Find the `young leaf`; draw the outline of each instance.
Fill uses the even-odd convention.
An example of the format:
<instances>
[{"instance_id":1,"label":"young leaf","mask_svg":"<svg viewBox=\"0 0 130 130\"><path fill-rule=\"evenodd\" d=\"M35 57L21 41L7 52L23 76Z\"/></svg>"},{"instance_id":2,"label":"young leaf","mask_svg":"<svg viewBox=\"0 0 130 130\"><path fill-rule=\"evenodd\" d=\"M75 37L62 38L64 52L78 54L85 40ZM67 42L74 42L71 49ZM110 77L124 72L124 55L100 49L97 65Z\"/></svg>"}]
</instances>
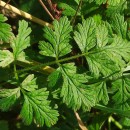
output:
<instances>
[{"instance_id":1,"label":"young leaf","mask_svg":"<svg viewBox=\"0 0 130 130\"><path fill-rule=\"evenodd\" d=\"M6 23L3 22L7 21L7 18L3 16L5 15L1 14L0 15L0 40L1 42L5 42L9 43L10 38L13 36L12 31L11 33L12 30L10 25Z\"/></svg>"},{"instance_id":2,"label":"young leaf","mask_svg":"<svg viewBox=\"0 0 130 130\"><path fill-rule=\"evenodd\" d=\"M6 111L9 110L10 106L11 108L12 106L20 96L20 89L18 88L14 88L16 89L1 89L0 92L0 108L2 111Z\"/></svg>"},{"instance_id":3,"label":"young leaf","mask_svg":"<svg viewBox=\"0 0 130 130\"><path fill-rule=\"evenodd\" d=\"M129 110L130 108L130 100L129 102L130 98L130 82L129 78L124 78L124 77L121 79L119 79L114 82L113 83L112 85L114 90L116 91L115 95L113 97L114 102L115 102L114 106L119 109L124 110L122 111Z\"/></svg>"},{"instance_id":4,"label":"young leaf","mask_svg":"<svg viewBox=\"0 0 130 130\"><path fill-rule=\"evenodd\" d=\"M33 91L38 88L38 85L36 83L36 77L35 79L33 74L29 74L31 75L28 75L24 81L23 81L21 85L23 89L27 90L28 91Z\"/></svg>"},{"instance_id":5,"label":"young leaf","mask_svg":"<svg viewBox=\"0 0 130 130\"><path fill-rule=\"evenodd\" d=\"M74 38L80 49L81 49L82 53L84 53L91 49L92 48L96 45L96 37L95 33L96 29L95 30L96 26L96 25L93 18L90 18L86 20L83 20L82 24L78 24L78 31L75 31L74 34L75 34Z\"/></svg>"},{"instance_id":6,"label":"young leaf","mask_svg":"<svg viewBox=\"0 0 130 130\"><path fill-rule=\"evenodd\" d=\"M111 23L113 30L114 30L116 34L125 39L126 38L127 30L127 22L124 21L124 16L123 16L119 14L115 14L112 18L112 22L111 20L112 25Z\"/></svg>"},{"instance_id":7,"label":"young leaf","mask_svg":"<svg viewBox=\"0 0 130 130\"><path fill-rule=\"evenodd\" d=\"M0 50L0 67L6 67L7 66L14 61L13 55L10 51L6 50Z\"/></svg>"},{"instance_id":8,"label":"young leaf","mask_svg":"<svg viewBox=\"0 0 130 130\"><path fill-rule=\"evenodd\" d=\"M58 57L56 58L63 56L67 54L71 51L71 45L69 44L70 34L71 30L72 32L72 26L71 28L70 23L67 18L68 17L62 17L59 22L55 20L53 23L54 28L54 32L51 28L46 27L44 30L45 34L45 38L50 42L41 41L39 47L41 51L39 52L43 55L55 57Z\"/></svg>"},{"instance_id":9,"label":"young leaf","mask_svg":"<svg viewBox=\"0 0 130 130\"><path fill-rule=\"evenodd\" d=\"M52 125L54 125L57 121L58 120L57 115L58 117L58 113L55 109L54 111L50 106L49 107L50 101L47 100L48 96L48 93L45 88L44 88L30 92L24 93L24 100L25 100L21 111L21 115L26 125L30 125L32 121L33 117L34 117L36 124L41 125L39 126L43 126L45 122L45 124L49 127Z\"/></svg>"},{"instance_id":10,"label":"young leaf","mask_svg":"<svg viewBox=\"0 0 130 130\"><path fill-rule=\"evenodd\" d=\"M63 85L61 91L61 97L63 97L63 102L65 102L68 106L73 108L75 110L80 109L82 106L82 109L86 111L86 110L90 110L91 108L91 107L95 105L95 94L96 96L94 88L90 86L90 87L84 84L87 80L85 76L86 75L80 74L76 74L76 68L73 63L68 63L70 64L65 64L61 66L60 67L63 78Z\"/></svg>"},{"instance_id":11,"label":"young leaf","mask_svg":"<svg viewBox=\"0 0 130 130\"><path fill-rule=\"evenodd\" d=\"M29 46L30 46L30 38L29 34L31 33L31 28L28 27L28 23L25 21L23 20L19 22L19 25L18 34L16 38L14 38L11 44L11 48L12 47L15 60L16 60L20 53Z\"/></svg>"}]
</instances>

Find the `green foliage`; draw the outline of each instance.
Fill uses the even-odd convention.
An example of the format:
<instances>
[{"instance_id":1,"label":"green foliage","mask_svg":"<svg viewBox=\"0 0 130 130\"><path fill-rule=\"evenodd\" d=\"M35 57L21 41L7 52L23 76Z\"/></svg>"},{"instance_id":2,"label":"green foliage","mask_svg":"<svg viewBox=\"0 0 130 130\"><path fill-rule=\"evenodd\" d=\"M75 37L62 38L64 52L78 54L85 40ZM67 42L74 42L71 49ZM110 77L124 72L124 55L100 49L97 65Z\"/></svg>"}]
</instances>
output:
<instances>
[{"instance_id":1,"label":"green foliage","mask_svg":"<svg viewBox=\"0 0 130 130\"><path fill-rule=\"evenodd\" d=\"M1 61L0 64L1 67L6 67L7 66L14 61L13 55L10 51L6 50L0 50L0 56L1 54L0 61Z\"/></svg>"},{"instance_id":2,"label":"green foliage","mask_svg":"<svg viewBox=\"0 0 130 130\"><path fill-rule=\"evenodd\" d=\"M0 40L2 45L9 43L9 47L5 47L1 46L0 55L0 72L2 76L0 78L0 114L4 115L12 113L16 124L16 129L34 129L38 130L42 129L51 130L78 130L79 127L74 113L78 112L80 115L82 120L88 128L90 130L108 129L116 129L121 128L125 129L130 128L129 124L130 120L129 111L130 113L130 80L129 76L130 52L130 44L129 17L128 8L129 1L125 0L76 0L64 1L55 0L56 4L53 3L50 8L48 1L43 1L53 15L54 16L62 13L63 17L59 15L59 19L52 22L53 27L45 27L43 28L30 22L29 23L24 20L20 20L18 26L18 32L11 29L11 24L6 24L7 18L2 14L0 14ZM33 0L28 2L20 0L16 2L15 0L13 2L17 5L21 4L19 7L29 12L34 12L35 3L38 8L35 9L41 12L41 8L39 3ZM0 126L4 124L7 126L9 125L2 121L4 118L0 115ZM36 40L35 39L36 32L41 38ZM1 127L6 130L8 127ZM26 128L23 124L28 125ZM45 18L50 20L49 17ZM7 119L9 120L10 115Z\"/></svg>"},{"instance_id":3,"label":"green foliage","mask_svg":"<svg viewBox=\"0 0 130 130\"><path fill-rule=\"evenodd\" d=\"M68 17L63 17L65 18L61 18L59 22L58 21L54 21L53 23L54 27L54 31L51 29L47 27L44 30L45 34L44 35L45 37L50 43L43 41L40 42L40 46L39 47L41 50L40 54L41 53L43 55L55 57L57 58L65 55L71 51L71 47L69 43L70 33L72 30L72 26L71 28L70 23L67 18Z\"/></svg>"},{"instance_id":4,"label":"green foliage","mask_svg":"<svg viewBox=\"0 0 130 130\"><path fill-rule=\"evenodd\" d=\"M75 110L79 109L81 106L83 109L84 110L90 110L91 107L95 105L95 95L96 95L94 90L95 89L86 85L83 84L87 81L87 77L85 75L81 74L76 74L76 67L72 63L70 64L65 64L61 66L60 65L60 69L62 74L63 80L63 85L61 91L61 97L63 97L63 102L65 102L68 106L73 108Z\"/></svg>"},{"instance_id":5,"label":"green foliage","mask_svg":"<svg viewBox=\"0 0 130 130\"><path fill-rule=\"evenodd\" d=\"M0 102L1 106L0 104L0 109L3 111L7 111L16 101L19 97L20 95L20 93L19 88L15 88L17 89L1 89L0 92L0 99L1 97Z\"/></svg>"},{"instance_id":6,"label":"green foliage","mask_svg":"<svg viewBox=\"0 0 130 130\"><path fill-rule=\"evenodd\" d=\"M38 125L42 126L44 125L44 123L48 126L54 125L58 119L58 117L57 119L58 114L56 110L52 110L50 106L49 107L50 102L48 100L47 102L48 92L45 90L47 89L41 89L37 90L27 93L24 94L24 100L25 100L21 111L21 115L25 124L30 125L32 121L33 117L34 114L34 118L36 122L36 124L40 124Z\"/></svg>"},{"instance_id":7,"label":"green foliage","mask_svg":"<svg viewBox=\"0 0 130 130\"><path fill-rule=\"evenodd\" d=\"M31 32L31 28L28 27L28 23L24 21L20 21L19 24L19 28L17 37L13 39L12 44L11 42L11 46L13 50L14 58L17 59L21 52L29 46L30 46L30 37L28 36Z\"/></svg>"},{"instance_id":8,"label":"green foliage","mask_svg":"<svg viewBox=\"0 0 130 130\"><path fill-rule=\"evenodd\" d=\"M11 26L8 24L4 22L7 21L7 18L3 16L5 15L1 14L0 15L0 29L1 27L0 34L0 42L10 42L10 40L11 40L13 35L11 31Z\"/></svg>"}]
</instances>

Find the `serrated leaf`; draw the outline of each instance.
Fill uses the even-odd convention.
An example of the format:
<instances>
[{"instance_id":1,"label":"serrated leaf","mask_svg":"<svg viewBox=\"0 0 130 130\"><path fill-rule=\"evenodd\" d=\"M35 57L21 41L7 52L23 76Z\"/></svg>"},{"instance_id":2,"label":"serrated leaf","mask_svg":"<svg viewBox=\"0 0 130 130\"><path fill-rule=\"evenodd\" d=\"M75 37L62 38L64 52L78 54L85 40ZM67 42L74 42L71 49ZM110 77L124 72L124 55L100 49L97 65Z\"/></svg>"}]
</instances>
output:
<instances>
[{"instance_id":1,"label":"serrated leaf","mask_svg":"<svg viewBox=\"0 0 130 130\"><path fill-rule=\"evenodd\" d=\"M103 4L107 2L109 5L116 6L117 5L121 2L123 1L121 0L84 0L90 3L92 2L96 2L96 4Z\"/></svg>"},{"instance_id":2,"label":"serrated leaf","mask_svg":"<svg viewBox=\"0 0 130 130\"><path fill-rule=\"evenodd\" d=\"M100 82L92 85L96 88L95 89L97 96L97 102L102 101L103 103L103 104L107 105L109 100L108 92L107 91L107 87L105 82Z\"/></svg>"},{"instance_id":3,"label":"serrated leaf","mask_svg":"<svg viewBox=\"0 0 130 130\"><path fill-rule=\"evenodd\" d=\"M108 0L108 4L115 6L119 4L119 3L123 1L121 0Z\"/></svg>"},{"instance_id":4,"label":"serrated leaf","mask_svg":"<svg viewBox=\"0 0 130 130\"><path fill-rule=\"evenodd\" d=\"M48 84L49 87L54 87L56 84L58 80L61 76L61 72L57 69L57 70L51 73L48 78L49 83Z\"/></svg>"},{"instance_id":5,"label":"serrated leaf","mask_svg":"<svg viewBox=\"0 0 130 130\"><path fill-rule=\"evenodd\" d=\"M123 16L119 14L115 14L112 18L111 22L112 24L111 23L113 30L114 30L116 34L125 39L126 38L127 30L127 22L124 21L124 16Z\"/></svg>"},{"instance_id":6,"label":"serrated leaf","mask_svg":"<svg viewBox=\"0 0 130 130\"><path fill-rule=\"evenodd\" d=\"M0 92L0 108L2 111L6 111L9 110L10 106L11 108L12 106L17 100L20 96L20 89L18 88L14 89L1 89Z\"/></svg>"},{"instance_id":7,"label":"serrated leaf","mask_svg":"<svg viewBox=\"0 0 130 130\"><path fill-rule=\"evenodd\" d=\"M126 0L122 0L120 3L115 6L111 5L108 5L106 12L106 15L110 17L111 17L112 14L117 14L115 13L123 14L125 9L127 9L127 5L128 7L127 2Z\"/></svg>"},{"instance_id":8,"label":"serrated leaf","mask_svg":"<svg viewBox=\"0 0 130 130\"><path fill-rule=\"evenodd\" d=\"M49 105L50 103L51 102L47 100L48 96L48 93L45 88L43 88L41 89L30 92L29 92L25 94L24 92L24 100L25 100L21 111L21 115L25 124L28 125L30 125L32 121L33 117L34 117L36 124L37 124L43 127L44 123L48 126L54 125L57 121L58 120L57 115L58 117L58 113L55 109L54 111Z\"/></svg>"},{"instance_id":9,"label":"serrated leaf","mask_svg":"<svg viewBox=\"0 0 130 130\"><path fill-rule=\"evenodd\" d=\"M58 57L56 58L63 56L67 54L71 51L71 45L69 44L70 34L71 30L72 32L72 26L71 28L70 23L67 18L68 17L62 17L59 22L56 19L53 23L54 28L54 32L51 28L46 27L44 30L45 34L45 38L50 42L41 41L39 47L41 51L39 52L43 55L55 57Z\"/></svg>"},{"instance_id":10,"label":"serrated leaf","mask_svg":"<svg viewBox=\"0 0 130 130\"><path fill-rule=\"evenodd\" d=\"M128 78L124 78L124 77L121 79L119 79L112 83L113 88L116 92L114 96L113 95L114 104L115 102L114 107L122 110L124 110L122 111L129 110L130 108L130 79Z\"/></svg>"},{"instance_id":11,"label":"serrated leaf","mask_svg":"<svg viewBox=\"0 0 130 130\"><path fill-rule=\"evenodd\" d=\"M6 50L0 50L0 67L5 67L12 63L14 60L13 55L10 51Z\"/></svg>"},{"instance_id":12,"label":"serrated leaf","mask_svg":"<svg viewBox=\"0 0 130 130\"><path fill-rule=\"evenodd\" d=\"M70 64L65 64L61 66L60 67L63 78L63 85L61 91L61 97L63 97L63 102L67 104L68 106L73 108L75 110L80 109L82 106L82 109L86 111L86 110L90 110L95 104L95 96L96 96L94 88L92 87L87 86L84 84L87 80L85 76L86 75L80 74L76 74L76 68L73 63L68 63Z\"/></svg>"},{"instance_id":13,"label":"serrated leaf","mask_svg":"<svg viewBox=\"0 0 130 130\"><path fill-rule=\"evenodd\" d=\"M99 25L96 29L97 42L97 46L100 47L101 47L105 46L108 42L108 31L105 25Z\"/></svg>"},{"instance_id":14,"label":"serrated leaf","mask_svg":"<svg viewBox=\"0 0 130 130\"><path fill-rule=\"evenodd\" d=\"M36 78L34 78L34 74L31 74L27 76L21 84L22 88L28 91L33 91L38 88L38 86L36 82Z\"/></svg>"},{"instance_id":15,"label":"serrated leaf","mask_svg":"<svg viewBox=\"0 0 130 130\"><path fill-rule=\"evenodd\" d=\"M96 34L95 36L96 29L96 25L93 18L90 18L86 20L83 20L82 24L78 24L77 29L78 27L78 31L75 31L74 34L75 34L74 38L79 47L83 53L86 52L92 48L96 45Z\"/></svg>"},{"instance_id":16,"label":"serrated leaf","mask_svg":"<svg viewBox=\"0 0 130 130\"><path fill-rule=\"evenodd\" d=\"M29 34L31 33L31 28L28 27L28 23L26 21L22 20L23 21L19 21L19 26L18 33L17 37L12 40L11 46L13 50L14 58L17 59L17 58L21 52L29 46L30 46L30 38Z\"/></svg>"},{"instance_id":17,"label":"serrated leaf","mask_svg":"<svg viewBox=\"0 0 130 130\"><path fill-rule=\"evenodd\" d=\"M112 57L110 58L114 60L112 61L114 61L119 65L122 67L125 65L124 61L128 62L130 59L130 55L129 57L130 53L130 42L128 42L128 41L121 38L122 37L115 36L112 43L111 44L106 46L105 49L106 53L110 56L108 57Z\"/></svg>"},{"instance_id":18,"label":"serrated leaf","mask_svg":"<svg viewBox=\"0 0 130 130\"><path fill-rule=\"evenodd\" d=\"M91 53L87 56L86 57L87 61L89 65L89 68L92 73L93 74L97 77L99 77L101 73L105 76L107 76L113 73L118 70L120 69L118 68L113 60L112 61L110 57L107 57L109 56L105 53L103 52L99 52L97 53L92 53L91 55Z\"/></svg>"},{"instance_id":19,"label":"serrated leaf","mask_svg":"<svg viewBox=\"0 0 130 130\"><path fill-rule=\"evenodd\" d=\"M0 40L1 42L5 42L9 43L11 38L13 35L11 31L12 31L11 26L8 24L3 22L7 21L7 18L2 14L0 14Z\"/></svg>"}]
</instances>

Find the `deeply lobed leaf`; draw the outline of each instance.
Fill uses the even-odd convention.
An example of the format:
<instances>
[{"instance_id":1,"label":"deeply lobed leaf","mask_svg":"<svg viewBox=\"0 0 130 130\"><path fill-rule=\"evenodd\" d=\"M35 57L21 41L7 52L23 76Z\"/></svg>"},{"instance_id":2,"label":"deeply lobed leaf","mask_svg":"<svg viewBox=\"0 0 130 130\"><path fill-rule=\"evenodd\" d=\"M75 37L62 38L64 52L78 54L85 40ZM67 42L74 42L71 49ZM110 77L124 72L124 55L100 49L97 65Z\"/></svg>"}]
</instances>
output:
<instances>
[{"instance_id":1,"label":"deeply lobed leaf","mask_svg":"<svg viewBox=\"0 0 130 130\"><path fill-rule=\"evenodd\" d=\"M96 28L95 30L96 26L96 23L95 23L93 18L89 18L89 19L83 21L82 24L78 24L77 29L78 27L78 31L75 31L74 34L75 34L74 38L79 47L82 52L83 53L88 52L88 50L92 49L96 44L96 34L95 36Z\"/></svg>"},{"instance_id":2,"label":"deeply lobed leaf","mask_svg":"<svg viewBox=\"0 0 130 130\"><path fill-rule=\"evenodd\" d=\"M54 111L49 105L51 103L47 100L48 96L48 93L45 88L37 90L30 92L29 92L25 94L24 93L24 98L25 100L21 111L21 115L25 124L30 125L32 121L33 117L34 117L36 124L40 124L38 125L43 126L44 124L44 122L47 126L51 127L50 126L55 124L57 122L58 118L57 119L58 115L58 113L55 109Z\"/></svg>"},{"instance_id":3,"label":"deeply lobed leaf","mask_svg":"<svg viewBox=\"0 0 130 130\"><path fill-rule=\"evenodd\" d=\"M41 51L40 52L42 55L55 57L57 58L63 56L67 54L71 51L71 45L69 44L70 34L71 30L72 32L72 27L70 26L70 22L69 22L67 17L62 17L59 22L55 20L53 23L54 27L54 31L50 28L46 27L44 30L45 34L44 33L45 38L50 42L41 41L39 47Z\"/></svg>"},{"instance_id":4,"label":"deeply lobed leaf","mask_svg":"<svg viewBox=\"0 0 130 130\"><path fill-rule=\"evenodd\" d=\"M7 21L7 18L2 14L0 14L0 42L4 42L9 43L12 37L13 37L13 33L11 32L12 30L10 25L6 23L3 22Z\"/></svg>"},{"instance_id":5,"label":"deeply lobed leaf","mask_svg":"<svg viewBox=\"0 0 130 130\"><path fill-rule=\"evenodd\" d=\"M20 96L20 89L18 88L14 88L16 89L1 89L0 92L0 108L2 111L6 111L10 109L12 106L17 100Z\"/></svg>"},{"instance_id":6,"label":"deeply lobed leaf","mask_svg":"<svg viewBox=\"0 0 130 130\"><path fill-rule=\"evenodd\" d=\"M11 46L13 50L14 58L16 60L21 52L29 46L30 46L30 38L29 34L31 33L31 28L28 27L28 23L25 21L23 20L19 22L19 26L18 33L17 37L12 40Z\"/></svg>"},{"instance_id":7,"label":"deeply lobed leaf","mask_svg":"<svg viewBox=\"0 0 130 130\"><path fill-rule=\"evenodd\" d=\"M95 103L95 96L96 96L94 88L90 86L88 86L84 84L87 80L85 75L81 74L76 74L76 68L73 63L68 63L70 64L65 64L61 66L60 67L61 72L63 77L63 85L61 91L61 97L63 97L63 102L65 102L68 106L73 108L75 110L80 109L82 106L82 109L86 111L86 110L90 110L93 105L94 107Z\"/></svg>"},{"instance_id":8,"label":"deeply lobed leaf","mask_svg":"<svg viewBox=\"0 0 130 130\"><path fill-rule=\"evenodd\" d=\"M130 82L129 78L121 77L123 78L116 80L117 81L113 82L112 87L113 85L113 91L114 89L116 93L115 94L113 97L114 103L115 103L114 106L119 109L124 110L122 111L129 110L130 108Z\"/></svg>"}]
</instances>

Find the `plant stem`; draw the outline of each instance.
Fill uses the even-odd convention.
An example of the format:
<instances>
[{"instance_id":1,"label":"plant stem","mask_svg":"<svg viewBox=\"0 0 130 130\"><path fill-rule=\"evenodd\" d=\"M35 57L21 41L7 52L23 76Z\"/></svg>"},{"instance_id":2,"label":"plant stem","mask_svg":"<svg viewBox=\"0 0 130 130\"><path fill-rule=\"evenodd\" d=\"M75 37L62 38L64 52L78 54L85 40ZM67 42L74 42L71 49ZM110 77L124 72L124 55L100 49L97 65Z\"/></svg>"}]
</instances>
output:
<instances>
[{"instance_id":1,"label":"plant stem","mask_svg":"<svg viewBox=\"0 0 130 130\"><path fill-rule=\"evenodd\" d=\"M54 61L48 63L42 64L35 66L23 69L24 70L19 70L18 73L25 72L26 71L33 70L38 68L47 66L60 63L63 62L76 59L77 58L82 57L88 54L88 53L89 52L80 54L70 57L69 57L62 59Z\"/></svg>"},{"instance_id":2,"label":"plant stem","mask_svg":"<svg viewBox=\"0 0 130 130\"><path fill-rule=\"evenodd\" d=\"M31 20L32 22L38 23L39 25L42 25L42 26L47 26L52 28L53 26L51 24L29 14L23 11L18 9L15 7L9 4L6 5L6 3L2 1L0 1L0 6L1 6L27 19ZM5 5L6 5L6 6ZM4 6L5 6L5 7Z\"/></svg>"},{"instance_id":3,"label":"plant stem","mask_svg":"<svg viewBox=\"0 0 130 130\"><path fill-rule=\"evenodd\" d=\"M38 0L41 5L47 13L51 18L53 21L54 19L54 18L52 14L50 12L42 1L43 0Z\"/></svg>"},{"instance_id":4,"label":"plant stem","mask_svg":"<svg viewBox=\"0 0 130 130\"><path fill-rule=\"evenodd\" d=\"M16 66L16 62L14 62L14 75L17 81L19 80L17 71Z\"/></svg>"},{"instance_id":5,"label":"plant stem","mask_svg":"<svg viewBox=\"0 0 130 130\"><path fill-rule=\"evenodd\" d=\"M82 130L88 130L82 121L78 113L76 112L74 112L78 122L79 126L81 129Z\"/></svg>"},{"instance_id":6,"label":"plant stem","mask_svg":"<svg viewBox=\"0 0 130 130\"><path fill-rule=\"evenodd\" d=\"M80 1L75 14L71 21L72 25L74 25L75 21L76 18L79 10L82 4L82 0L80 0Z\"/></svg>"},{"instance_id":7,"label":"plant stem","mask_svg":"<svg viewBox=\"0 0 130 130\"><path fill-rule=\"evenodd\" d=\"M122 125L118 122L111 116L110 116L108 120L111 122L113 122L115 125L116 126L120 129L122 129ZM110 130L111 130L111 129L110 128Z\"/></svg>"}]
</instances>

